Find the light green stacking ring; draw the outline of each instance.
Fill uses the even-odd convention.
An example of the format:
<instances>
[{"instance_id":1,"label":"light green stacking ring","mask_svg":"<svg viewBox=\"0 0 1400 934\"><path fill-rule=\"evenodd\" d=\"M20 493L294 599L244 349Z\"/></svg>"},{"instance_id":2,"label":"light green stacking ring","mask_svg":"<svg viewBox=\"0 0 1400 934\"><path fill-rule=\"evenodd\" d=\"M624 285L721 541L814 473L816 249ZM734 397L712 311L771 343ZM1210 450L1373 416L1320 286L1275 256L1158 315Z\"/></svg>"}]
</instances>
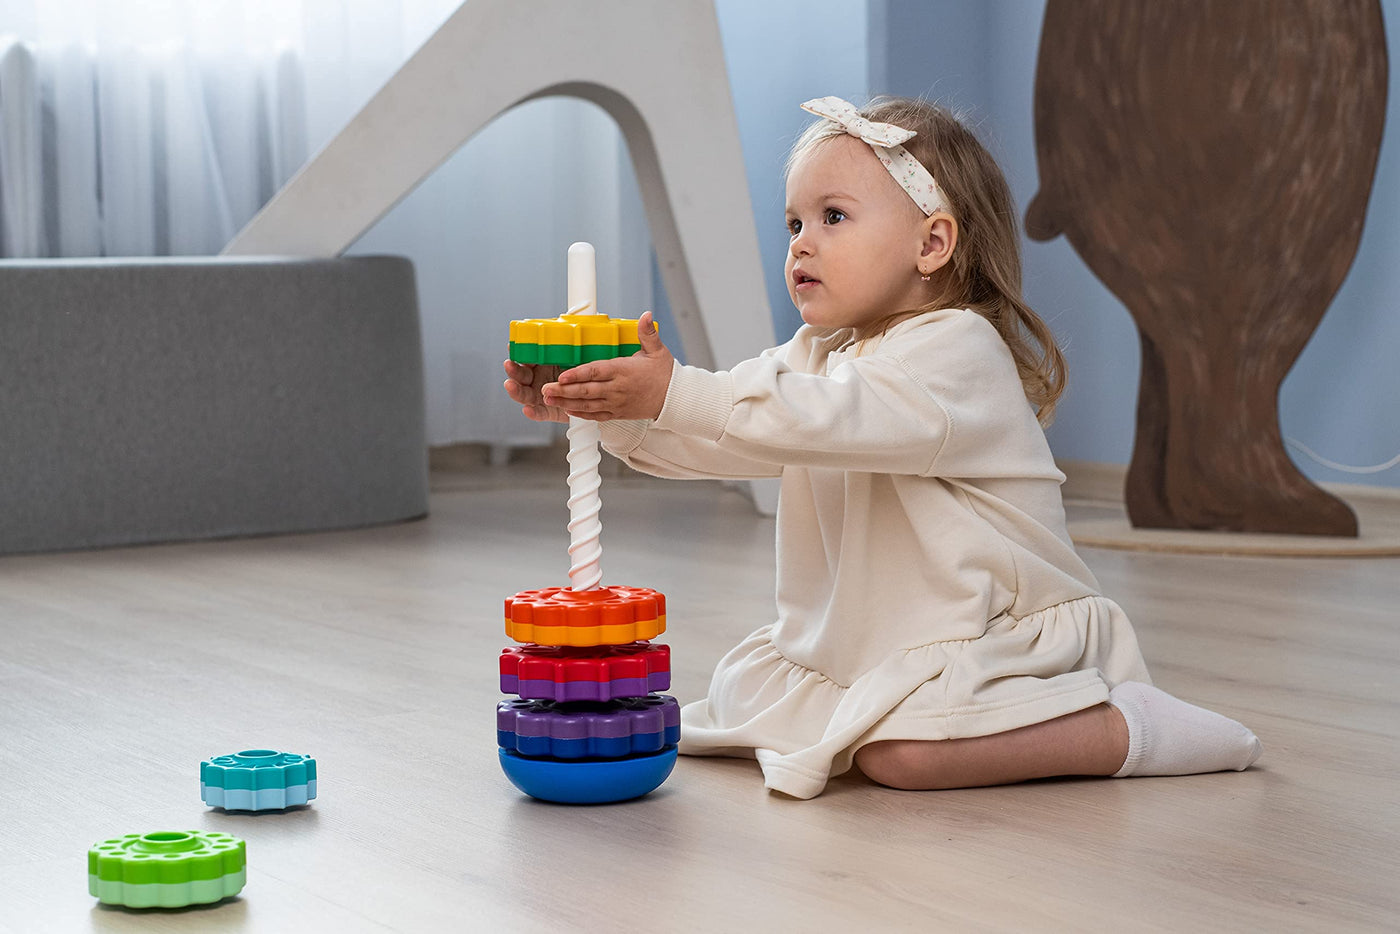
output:
<instances>
[{"instance_id":1,"label":"light green stacking ring","mask_svg":"<svg viewBox=\"0 0 1400 934\"><path fill-rule=\"evenodd\" d=\"M160 831L142 835L132 834L99 842L88 850L89 892L103 903L135 908L165 907L174 908L215 902L238 893L246 884L246 848L243 840L224 833L206 833L195 831Z\"/></svg>"}]
</instances>

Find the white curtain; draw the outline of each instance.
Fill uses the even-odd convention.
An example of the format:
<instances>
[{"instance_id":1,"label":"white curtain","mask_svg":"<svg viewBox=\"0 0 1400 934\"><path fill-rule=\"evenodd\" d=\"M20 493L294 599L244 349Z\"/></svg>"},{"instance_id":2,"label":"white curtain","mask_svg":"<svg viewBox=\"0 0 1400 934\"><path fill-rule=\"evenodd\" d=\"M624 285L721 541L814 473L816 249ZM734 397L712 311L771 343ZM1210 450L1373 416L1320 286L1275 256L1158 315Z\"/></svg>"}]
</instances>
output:
<instances>
[{"instance_id":1,"label":"white curtain","mask_svg":"<svg viewBox=\"0 0 1400 934\"><path fill-rule=\"evenodd\" d=\"M277 24L284 18L277 3L98 2L94 0L0 0L0 253L16 257L181 254L216 252L305 159L307 141L303 84L292 29Z\"/></svg>"},{"instance_id":2,"label":"white curtain","mask_svg":"<svg viewBox=\"0 0 1400 934\"><path fill-rule=\"evenodd\" d=\"M456 0L0 0L0 256L214 254L306 159L333 136L459 4ZM543 100L507 112L470 142L361 239L350 252L404 254L415 262L423 324L430 443L487 442L499 449L551 441L556 430L526 421L499 389L510 318L554 316L564 309L564 259L569 242L588 239L598 248L600 305L615 315L633 316L652 305L653 283L650 241L625 146L611 118L580 100Z\"/></svg>"}]
</instances>

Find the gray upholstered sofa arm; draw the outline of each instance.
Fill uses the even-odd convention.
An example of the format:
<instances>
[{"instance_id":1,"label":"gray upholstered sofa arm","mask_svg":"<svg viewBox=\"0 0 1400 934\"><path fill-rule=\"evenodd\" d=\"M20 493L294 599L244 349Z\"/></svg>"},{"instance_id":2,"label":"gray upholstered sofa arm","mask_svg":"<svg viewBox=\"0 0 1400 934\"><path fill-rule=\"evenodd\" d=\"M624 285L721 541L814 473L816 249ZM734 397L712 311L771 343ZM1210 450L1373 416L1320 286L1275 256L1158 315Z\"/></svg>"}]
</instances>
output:
<instances>
[{"instance_id":1,"label":"gray upholstered sofa arm","mask_svg":"<svg viewBox=\"0 0 1400 934\"><path fill-rule=\"evenodd\" d=\"M421 516L428 510L421 341L413 270L409 260L393 257L307 259L201 257L184 259L0 260L0 553L355 527Z\"/></svg>"}]
</instances>

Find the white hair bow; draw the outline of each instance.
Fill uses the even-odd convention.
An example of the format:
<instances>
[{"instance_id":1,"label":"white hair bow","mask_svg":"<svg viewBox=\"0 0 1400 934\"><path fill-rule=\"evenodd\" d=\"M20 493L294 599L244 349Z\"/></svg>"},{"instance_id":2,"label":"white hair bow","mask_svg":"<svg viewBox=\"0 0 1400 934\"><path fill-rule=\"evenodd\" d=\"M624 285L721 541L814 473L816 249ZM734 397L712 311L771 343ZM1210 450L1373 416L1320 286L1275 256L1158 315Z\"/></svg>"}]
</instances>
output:
<instances>
[{"instance_id":1,"label":"white hair bow","mask_svg":"<svg viewBox=\"0 0 1400 934\"><path fill-rule=\"evenodd\" d=\"M950 203L928 170L900 144L918 135L913 131L890 124L871 121L861 116L853 105L839 97L829 96L807 101L801 105L802 109L831 121L848 134L858 138L870 145L882 164L899 185L907 192L927 217L940 210L950 212Z\"/></svg>"}]
</instances>

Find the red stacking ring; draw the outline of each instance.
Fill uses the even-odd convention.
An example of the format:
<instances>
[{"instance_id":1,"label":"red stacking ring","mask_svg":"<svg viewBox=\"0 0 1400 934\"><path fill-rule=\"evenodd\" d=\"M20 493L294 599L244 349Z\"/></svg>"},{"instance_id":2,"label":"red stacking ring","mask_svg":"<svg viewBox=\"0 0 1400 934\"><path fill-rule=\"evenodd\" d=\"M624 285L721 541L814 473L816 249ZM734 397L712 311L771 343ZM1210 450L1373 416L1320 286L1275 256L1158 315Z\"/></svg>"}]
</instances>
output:
<instances>
[{"instance_id":1,"label":"red stacking ring","mask_svg":"<svg viewBox=\"0 0 1400 934\"><path fill-rule=\"evenodd\" d=\"M503 693L516 694L523 698L550 700L558 702L587 701L605 702L617 698L643 696L668 690L670 683L670 654L668 645L634 643L621 646L578 647L514 646L505 648L500 655L500 686Z\"/></svg>"}]
</instances>

